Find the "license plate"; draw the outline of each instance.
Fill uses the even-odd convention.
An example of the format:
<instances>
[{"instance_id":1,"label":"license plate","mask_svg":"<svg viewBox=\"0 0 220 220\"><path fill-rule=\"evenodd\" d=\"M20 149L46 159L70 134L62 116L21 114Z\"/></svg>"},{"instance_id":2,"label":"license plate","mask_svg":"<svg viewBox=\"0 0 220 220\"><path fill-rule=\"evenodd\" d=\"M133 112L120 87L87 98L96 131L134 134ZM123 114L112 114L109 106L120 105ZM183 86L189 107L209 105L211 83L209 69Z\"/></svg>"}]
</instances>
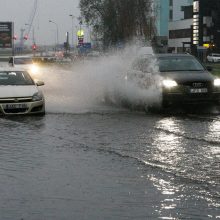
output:
<instances>
[{"instance_id":1,"label":"license plate","mask_svg":"<svg viewBox=\"0 0 220 220\"><path fill-rule=\"evenodd\" d=\"M23 108L27 108L27 105L25 104L6 104L5 106L4 104L4 109L16 109Z\"/></svg>"},{"instance_id":2,"label":"license plate","mask_svg":"<svg viewBox=\"0 0 220 220\"><path fill-rule=\"evenodd\" d=\"M208 89L206 88L199 88L193 89L195 88L191 89L190 88L190 93L207 93L208 91Z\"/></svg>"}]
</instances>

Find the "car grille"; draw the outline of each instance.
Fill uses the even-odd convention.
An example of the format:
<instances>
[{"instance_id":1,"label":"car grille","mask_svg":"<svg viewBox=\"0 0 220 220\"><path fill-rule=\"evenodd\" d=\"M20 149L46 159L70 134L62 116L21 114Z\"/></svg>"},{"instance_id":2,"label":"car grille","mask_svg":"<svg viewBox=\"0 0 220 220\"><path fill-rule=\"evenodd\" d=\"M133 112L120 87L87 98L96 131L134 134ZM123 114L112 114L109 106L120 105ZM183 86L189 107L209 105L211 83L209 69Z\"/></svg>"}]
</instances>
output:
<instances>
[{"instance_id":1,"label":"car grille","mask_svg":"<svg viewBox=\"0 0 220 220\"><path fill-rule=\"evenodd\" d=\"M206 82L192 81L193 82L189 82L179 83L180 85L187 86L194 88L207 88L211 87L211 82Z\"/></svg>"},{"instance_id":2,"label":"car grille","mask_svg":"<svg viewBox=\"0 0 220 220\"><path fill-rule=\"evenodd\" d=\"M18 108L16 109L4 109L4 112L8 114L11 113L12 114L13 113L14 114L19 113L23 113L27 111L29 109L27 108Z\"/></svg>"},{"instance_id":3,"label":"car grille","mask_svg":"<svg viewBox=\"0 0 220 220\"><path fill-rule=\"evenodd\" d=\"M32 101L32 97L20 97L18 98L0 98L0 103L22 103L20 102L24 103L31 102Z\"/></svg>"},{"instance_id":4,"label":"car grille","mask_svg":"<svg viewBox=\"0 0 220 220\"><path fill-rule=\"evenodd\" d=\"M24 112L28 111L28 107L29 109L28 105L24 104L27 103L32 102L32 97L18 97L14 98L0 98L0 104L2 104L2 110L7 114L11 114L26 113ZM20 105L14 108L8 108L5 106L12 104Z\"/></svg>"}]
</instances>

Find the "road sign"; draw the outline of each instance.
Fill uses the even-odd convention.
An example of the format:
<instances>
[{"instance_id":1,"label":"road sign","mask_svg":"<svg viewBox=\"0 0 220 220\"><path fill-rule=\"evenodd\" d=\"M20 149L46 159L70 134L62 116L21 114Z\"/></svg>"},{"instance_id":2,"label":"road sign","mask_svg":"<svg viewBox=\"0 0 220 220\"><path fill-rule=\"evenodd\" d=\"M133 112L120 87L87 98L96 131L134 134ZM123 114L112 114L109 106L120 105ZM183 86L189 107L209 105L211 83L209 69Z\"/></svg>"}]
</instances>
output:
<instances>
[{"instance_id":1,"label":"road sign","mask_svg":"<svg viewBox=\"0 0 220 220\"><path fill-rule=\"evenodd\" d=\"M77 36L79 37L83 37L84 35L84 31L81 29L77 31Z\"/></svg>"}]
</instances>

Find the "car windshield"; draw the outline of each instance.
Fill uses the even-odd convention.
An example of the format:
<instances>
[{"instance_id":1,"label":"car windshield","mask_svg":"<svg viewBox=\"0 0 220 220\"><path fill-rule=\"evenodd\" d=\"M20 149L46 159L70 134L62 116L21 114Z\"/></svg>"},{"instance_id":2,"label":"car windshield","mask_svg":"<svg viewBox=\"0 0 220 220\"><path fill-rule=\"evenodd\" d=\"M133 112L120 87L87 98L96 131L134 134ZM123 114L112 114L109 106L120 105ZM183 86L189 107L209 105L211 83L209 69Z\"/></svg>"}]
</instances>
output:
<instances>
[{"instance_id":1,"label":"car windshield","mask_svg":"<svg viewBox=\"0 0 220 220\"><path fill-rule=\"evenodd\" d=\"M160 57L158 58L159 70L160 72L164 72L181 71L203 71L204 69L204 68L200 62L196 59L192 57L176 56L168 56L164 57Z\"/></svg>"},{"instance_id":2,"label":"car windshield","mask_svg":"<svg viewBox=\"0 0 220 220\"><path fill-rule=\"evenodd\" d=\"M28 73L24 71L0 71L0 85L32 85L36 84L34 82Z\"/></svg>"},{"instance_id":3,"label":"car windshield","mask_svg":"<svg viewBox=\"0 0 220 220\"><path fill-rule=\"evenodd\" d=\"M14 58L14 64L32 64L33 63L32 59L27 57L28 58Z\"/></svg>"}]
</instances>

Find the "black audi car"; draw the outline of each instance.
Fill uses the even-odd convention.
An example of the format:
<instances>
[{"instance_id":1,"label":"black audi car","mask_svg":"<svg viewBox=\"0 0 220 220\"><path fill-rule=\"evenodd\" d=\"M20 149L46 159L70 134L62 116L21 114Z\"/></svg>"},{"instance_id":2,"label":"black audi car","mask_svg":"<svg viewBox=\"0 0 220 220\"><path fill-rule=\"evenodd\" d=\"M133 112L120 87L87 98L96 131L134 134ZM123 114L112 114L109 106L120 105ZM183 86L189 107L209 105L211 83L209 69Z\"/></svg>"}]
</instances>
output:
<instances>
[{"instance_id":1,"label":"black audi car","mask_svg":"<svg viewBox=\"0 0 220 220\"><path fill-rule=\"evenodd\" d=\"M161 89L162 107L166 107L175 105L186 105L197 104L218 105L220 102L220 78L216 77L209 72L212 69L206 67L201 63L193 56L189 54L159 54L151 56L139 57L134 63L133 67L140 75L140 72L145 75L146 74L153 71L153 74L150 75L151 79L147 80L147 86L151 85L152 83L156 83L159 89ZM160 76L153 79L152 81L152 76L156 76L154 75ZM146 80L146 77L140 77ZM131 77L132 79L134 75Z\"/></svg>"}]
</instances>

